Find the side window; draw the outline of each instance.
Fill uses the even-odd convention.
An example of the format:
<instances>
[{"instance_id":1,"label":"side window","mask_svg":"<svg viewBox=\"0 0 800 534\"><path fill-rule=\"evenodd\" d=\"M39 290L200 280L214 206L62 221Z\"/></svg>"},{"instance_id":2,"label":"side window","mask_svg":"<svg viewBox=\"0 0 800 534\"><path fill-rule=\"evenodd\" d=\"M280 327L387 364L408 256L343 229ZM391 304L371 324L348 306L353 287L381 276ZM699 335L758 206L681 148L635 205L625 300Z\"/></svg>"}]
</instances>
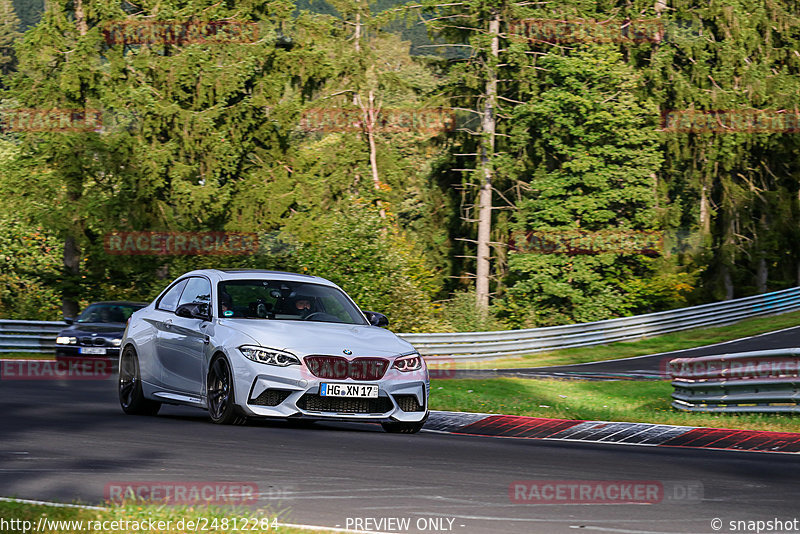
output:
<instances>
[{"instance_id":1,"label":"side window","mask_svg":"<svg viewBox=\"0 0 800 534\"><path fill-rule=\"evenodd\" d=\"M188 281L179 301L178 305L189 303L202 304L209 306L211 301L211 285L209 281L204 278L192 277Z\"/></svg>"},{"instance_id":2,"label":"side window","mask_svg":"<svg viewBox=\"0 0 800 534\"><path fill-rule=\"evenodd\" d=\"M184 279L176 284L164 294L157 304L157 309L167 311L174 312L177 307L179 298L188 280Z\"/></svg>"}]
</instances>

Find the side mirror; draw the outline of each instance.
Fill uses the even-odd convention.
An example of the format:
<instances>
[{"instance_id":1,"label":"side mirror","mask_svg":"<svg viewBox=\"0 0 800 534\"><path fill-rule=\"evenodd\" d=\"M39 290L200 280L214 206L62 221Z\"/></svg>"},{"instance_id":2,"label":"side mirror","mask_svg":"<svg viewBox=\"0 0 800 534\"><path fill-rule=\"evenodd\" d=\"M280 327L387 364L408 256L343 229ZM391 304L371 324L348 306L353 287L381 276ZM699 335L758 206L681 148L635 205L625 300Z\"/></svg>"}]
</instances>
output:
<instances>
[{"instance_id":1,"label":"side mirror","mask_svg":"<svg viewBox=\"0 0 800 534\"><path fill-rule=\"evenodd\" d=\"M388 318L384 315L380 313L368 311L365 311L364 314L371 325L381 327L389 327L389 322Z\"/></svg>"},{"instance_id":2,"label":"side mirror","mask_svg":"<svg viewBox=\"0 0 800 534\"><path fill-rule=\"evenodd\" d=\"M75 318L69 317L63 317L63 322L64 322L69 325L70 325L74 324L75 320Z\"/></svg>"},{"instance_id":3,"label":"side mirror","mask_svg":"<svg viewBox=\"0 0 800 534\"><path fill-rule=\"evenodd\" d=\"M208 304L186 303L178 306L175 312L178 316L186 318L195 318L205 320L209 320L208 308Z\"/></svg>"}]
</instances>

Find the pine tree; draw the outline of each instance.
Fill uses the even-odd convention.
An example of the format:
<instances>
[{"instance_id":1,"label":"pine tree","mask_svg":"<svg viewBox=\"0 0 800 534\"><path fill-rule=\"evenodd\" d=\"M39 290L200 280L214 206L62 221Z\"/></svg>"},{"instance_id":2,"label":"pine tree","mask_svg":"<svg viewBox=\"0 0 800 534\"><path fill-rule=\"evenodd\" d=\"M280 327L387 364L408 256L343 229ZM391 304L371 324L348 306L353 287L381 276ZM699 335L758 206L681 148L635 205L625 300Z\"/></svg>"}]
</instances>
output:
<instances>
[{"instance_id":1,"label":"pine tree","mask_svg":"<svg viewBox=\"0 0 800 534\"><path fill-rule=\"evenodd\" d=\"M3 77L7 76L14 68L16 62L13 48L14 44L21 35L20 30L20 21L10 0L0 0L0 74Z\"/></svg>"},{"instance_id":2,"label":"pine tree","mask_svg":"<svg viewBox=\"0 0 800 534\"><path fill-rule=\"evenodd\" d=\"M690 133L668 132L664 135L665 170L664 175L672 203L681 210L680 220L673 222L691 236L686 246L685 263L703 267L706 288L703 298L731 298L799 282L800 258L788 218L796 222L800 187L796 132L735 132L705 131L701 128ZM796 54L800 11L796 2L743 2L725 0L698 5L683 1L670 2L666 38L648 60L640 63L642 73L648 78L650 91L662 110L695 110L701 116L704 111L723 110L735 116L762 110L782 111L788 115L797 114L800 97L800 58Z\"/></svg>"},{"instance_id":3,"label":"pine tree","mask_svg":"<svg viewBox=\"0 0 800 534\"><path fill-rule=\"evenodd\" d=\"M103 236L112 231L141 230L258 230L262 222L257 219L243 220L239 213L230 213L234 194L250 195L243 185L254 180L264 182L274 168L282 169L288 129L277 129L265 116L265 109L279 102L296 77L313 84L313 74L304 76L290 67L305 62L307 51L291 52L279 47L276 27L290 16L291 3L274 2L266 9L261 1L238 5L235 9L202 1L161 3L158 20L200 23L195 15L202 12L206 21L233 19L260 26L252 39L230 44L155 41L144 45L107 41L103 32L115 23L147 20L141 16L129 16L115 0L89 2L63 0L49 2L49 10L40 24L27 32L19 49L22 69L15 75L9 95L19 108L100 111L103 121L94 131L20 133L22 147L13 173L3 178L4 189L11 198L24 199L31 187L51 203L23 202L20 207L64 240L63 314L76 315L79 299L94 294L98 281L116 277L135 285L138 275L160 268L145 258L115 258L103 253Z\"/></svg>"},{"instance_id":4,"label":"pine tree","mask_svg":"<svg viewBox=\"0 0 800 534\"><path fill-rule=\"evenodd\" d=\"M38 23L44 12L46 0L13 0L13 4L20 21L22 31L26 30Z\"/></svg>"},{"instance_id":5,"label":"pine tree","mask_svg":"<svg viewBox=\"0 0 800 534\"><path fill-rule=\"evenodd\" d=\"M498 169L504 156L503 143L498 140L507 126L501 125L502 106L500 101L508 97L511 91L501 81L513 77L507 64L502 67L501 50L506 42L504 30L513 18L513 3L502 0L491 2L442 3L433 0L423 3L428 27L434 40L446 40L454 50L460 48L466 51L452 60L448 70L447 94L452 108L465 111L469 116L453 138L459 150L453 154L453 178L460 175L460 187L464 194L461 208L464 214L465 227L474 231L474 238L459 237L463 242L474 243L474 254L464 254L470 259L474 258L474 271L476 306L480 314L485 317L489 310L492 276L493 237L497 213L494 203L495 192L500 185L498 181Z\"/></svg>"}]
</instances>

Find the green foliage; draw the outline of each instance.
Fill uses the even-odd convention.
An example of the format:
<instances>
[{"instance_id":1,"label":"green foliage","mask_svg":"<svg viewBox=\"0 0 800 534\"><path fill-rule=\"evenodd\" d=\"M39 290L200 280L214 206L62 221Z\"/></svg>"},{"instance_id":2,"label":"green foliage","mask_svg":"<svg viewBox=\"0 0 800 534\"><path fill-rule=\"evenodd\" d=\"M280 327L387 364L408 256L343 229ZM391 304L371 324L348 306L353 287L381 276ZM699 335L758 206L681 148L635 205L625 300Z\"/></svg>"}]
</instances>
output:
<instances>
[{"instance_id":1,"label":"green foliage","mask_svg":"<svg viewBox=\"0 0 800 534\"><path fill-rule=\"evenodd\" d=\"M528 328L599 320L624 314L630 309L620 289L614 285L616 281L632 274L619 264L615 254L600 254L596 256L579 256L571 257L560 255L528 254L511 254L510 269L520 280L509 287L502 301L497 304L499 314L515 326Z\"/></svg>"},{"instance_id":2,"label":"green foliage","mask_svg":"<svg viewBox=\"0 0 800 534\"><path fill-rule=\"evenodd\" d=\"M504 329L505 325L497 319L494 315L481 313L476 304L476 297L474 289L467 291L459 291L453 294L451 299L440 303L438 313L447 331L460 332L492 331Z\"/></svg>"},{"instance_id":3,"label":"green foliage","mask_svg":"<svg viewBox=\"0 0 800 534\"><path fill-rule=\"evenodd\" d=\"M537 98L515 108L515 149L529 151L532 165L527 174L530 194L520 204L519 224L534 229L545 227L566 227L599 230L607 228L636 229L652 228L656 223L653 207L657 199L653 195L654 175L661 165L655 119L657 109L652 104L637 97L640 81L632 68L624 63L620 53L606 47L596 46L567 55L552 53L540 58L538 63L546 72L539 80L540 90Z\"/></svg>"},{"instance_id":4,"label":"green foliage","mask_svg":"<svg viewBox=\"0 0 800 534\"><path fill-rule=\"evenodd\" d=\"M317 275L329 279L347 291L361 308L386 314L390 320L392 330L402 332L427 331L436 324L432 311L431 297L439 291L439 279L400 231L380 217L376 210L355 199L353 205L314 220L303 219L302 228L296 227L286 231L285 239L297 246L293 256L299 268L298 272Z\"/></svg>"},{"instance_id":5,"label":"green foliage","mask_svg":"<svg viewBox=\"0 0 800 534\"><path fill-rule=\"evenodd\" d=\"M694 250L681 259L687 269L703 270L696 299L703 301L765 291L755 282L761 265L768 270L768 287L779 288L798 283L796 225L797 216L800 167L796 132L776 132L756 133L665 133L662 144L665 161L663 177L677 219L671 223L698 235ZM635 61L648 80L648 91L659 102L662 110L732 110L739 113L754 110L797 110L798 79L800 59L796 53L799 24L797 4L741 1L712 1L701 5L683 1L670 4L670 15L676 29L670 33L670 42Z\"/></svg>"},{"instance_id":6,"label":"green foliage","mask_svg":"<svg viewBox=\"0 0 800 534\"><path fill-rule=\"evenodd\" d=\"M59 531L65 534L126 534L130 532L128 525L159 525L163 534L185 534L187 526L204 525L212 532L225 532L235 530L248 518L257 518L248 520L248 530L254 534L315 534L316 530L278 525L283 519L281 512L265 508L254 509L231 505L165 505L162 500L146 500L133 498L120 503L107 503L102 507L89 507L75 501L72 506L41 504L23 500L0 501L0 515L19 520L19 525L40 523L59 525ZM15 526L3 532L18 532L21 527Z\"/></svg>"},{"instance_id":7,"label":"green foliage","mask_svg":"<svg viewBox=\"0 0 800 534\"><path fill-rule=\"evenodd\" d=\"M35 227L24 223L19 220L0 218L0 297L0 318L22 318L36 320L54 320L60 317L60 296L56 286L51 281L56 279L60 270L60 262L63 251L60 243L54 236L48 235L42 227Z\"/></svg>"},{"instance_id":8,"label":"green foliage","mask_svg":"<svg viewBox=\"0 0 800 534\"><path fill-rule=\"evenodd\" d=\"M13 6L10 0L0 0L0 75L5 76L12 71L15 65L15 57L13 47L14 43L22 35L20 32L20 21L16 14Z\"/></svg>"},{"instance_id":9,"label":"green foliage","mask_svg":"<svg viewBox=\"0 0 800 534\"><path fill-rule=\"evenodd\" d=\"M12 0L13 7L19 19L20 27L22 31L26 30L30 27L38 23L42 16L44 9L44 0Z\"/></svg>"},{"instance_id":10,"label":"green foliage","mask_svg":"<svg viewBox=\"0 0 800 534\"><path fill-rule=\"evenodd\" d=\"M515 150L529 154L527 169L519 175L525 188L511 226L520 231L536 230L544 233L576 228L591 232L611 229L631 231L657 228L658 222L654 189L655 175L661 163L654 121L655 106L637 96L640 80L632 68L623 62L621 54L612 48L597 45L584 47L567 54L552 52L540 58L537 63L545 72L537 78L538 98L516 106L512 142ZM509 255L510 286L498 306L499 315L515 326L528 327L592 321L628 314L651 304L648 291L630 292L635 280L647 287L655 275L654 264L637 255L608 252L589 256L567 256L536 251Z\"/></svg>"},{"instance_id":11,"label":"green foliage","mask_svg":"<svg viewBox=\"0 0 800 534\"><path fill-rule=\"evenodd\" d=\"M560 324L642 313L797 284L800 249L796 230L800 213L800 142L796 133L659 132L660 113L669 110L797 110L800 79L797 5L762 1L714 0L701 4L680 0L659 11L660 3L569 0L555 4L516 4L503 0L401 5L390 0L312 2L273 1L145 0L130 12L118 0L84 0L86 31L82 31L71 0L52 0L40 24L42 1L20 0L0 0L0 58L11 58L10 43L15 42L16 71L4 76L1 109L100 109L105 117L98 132L3 132L0 147L0 232L6 252L0 314L35 317L53 317L55 297L82 302L104 298L150 299L175 275L199 267L227 266L298 269L334 278L366 307L389 313L397 330L475 330ZM474 267L475 201L483 96L489 71L498 78L497 137L488 165L493 175L493 316L482 319L469 304ZM257 232L265 248L248 257L129 257L108 255L102 245L106 233L124 230ZM303 131L302 114L315 108L378 109L459 108L459 128L441 133L371 131L366 126L347 132ZM511 233L577 231L662 231L667 243L659 258L616 252L572 256L506 250ZM254 42L127 45L106 43L103 29L117 22L234 19L259 25ZM654 42L552 43L512 35L516 19L531 18L619 20L659 18L666 33ZM421 18L432 42L456 44L441 56L413 56L422 41L398 36L401 21ZM487 23L495 12L501 17L500 57L493 60ZM65 241L77 243L75 261L60 260ZM13 61L0 62L0 70L14 71ZM27 30L21 40L14 34L17 24Z\"/></svg>"},{"instance_id":12,"label":"green foliage","mask_svg":"<svg viewBox=\"0 0 800 534\"><path fill-rule=\"evenodd\" d=\"M54 2L44 22L27 32L18 48L21 71L13 78L6 105L11 108L50 109L102 109L104 118L102 131L56 132L25 132L18 135L19 153L6 167L0 190L10 198L19 199L26 216L47 225L49 230L63 239L75 239L84 261L65 270L61 285L65 300L97 293L147 295L153 293L153 275L164 267L151 259L110 256L103 251L103 237L111 231L150 230L220 230L226 227L249 231L270 229L257 221L243 221L230 212L231 199L242 183L270 176L272 167L282 168L284 135L264 118L264 109L285 97L291 110L301 96L291 93L292 65L305 62L315 49L304 44L289 50L278 47L275 37L281 18L288 19L290 4L280 2L208 7L203 0L158 7L159 20L192 20L202 7L208 20L234 18L259 24L261 39L229 45L214 43L124 45L104 42L103 29L120 21L142 22L143 16L129 17L116 1L85 3L87 32L82 34L71 20L70 2ZM106 117L133 117L133 128L119 128L117 122L106 123ZM314 83L314 71L306 73L305 83Z\"/></svg>"}]
</instances>

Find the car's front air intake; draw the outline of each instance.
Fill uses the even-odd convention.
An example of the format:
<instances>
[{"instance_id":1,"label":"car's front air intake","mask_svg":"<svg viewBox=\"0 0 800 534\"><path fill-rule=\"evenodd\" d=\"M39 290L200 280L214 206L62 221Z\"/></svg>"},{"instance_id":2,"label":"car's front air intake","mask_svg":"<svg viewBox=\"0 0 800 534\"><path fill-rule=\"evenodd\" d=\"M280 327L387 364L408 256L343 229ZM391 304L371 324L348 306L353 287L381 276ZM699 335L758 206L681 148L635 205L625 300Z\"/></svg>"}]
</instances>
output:
<instances>
[{"instance_id":1,"label":"car's front air intake","mask_svg":"<svg viewBox=\"0 0 800 534\"><path fill-rule=\"evenodd\" d=\"M282 403L292 392L288 390L272 389L266 389L254 399L251 399L249 403L253 405L268 406L276 406Z\"/></svg>"},{"instance_id":2,"label":"car's front air intake","mask_svg":"<svg viewBox=\"0 0 800 534\"><path fill-rule=\"evenodd\" d=\"M313 375L325 379L343 379L350 378L354 380L379 380L384 376L389 366L389 360L383 358L361 357L351 360L338 356L331 356L313 355L304 358L306 364Z\"/></svg>"},{"instance_id":3,"label":"car's front air intake","mask_svg":"<svg viewBox=\"0 0 800 534\"><path fill-rule=\"evenodd\" d=\"M368 398L354 398L330 397L307 393L300 398L296 404L300 409L311 412L318 412L344 414L352 413L371 414L382 414L390 411L394 408L391 401L388 397Z\"/></svg>"},{"instance_id":4,"label":"car's front air intake","mask_svg":"<svg viewBox=\"0 0 800 534\"><path fill-rule=\"evenodd\" d=\"M419 412L424 411L424 407L419 404L416 395L411 395L405 394L403 395L394 395L394 398L398 405L401 410L405 412Z\"/></svg>"}]
</instances>

